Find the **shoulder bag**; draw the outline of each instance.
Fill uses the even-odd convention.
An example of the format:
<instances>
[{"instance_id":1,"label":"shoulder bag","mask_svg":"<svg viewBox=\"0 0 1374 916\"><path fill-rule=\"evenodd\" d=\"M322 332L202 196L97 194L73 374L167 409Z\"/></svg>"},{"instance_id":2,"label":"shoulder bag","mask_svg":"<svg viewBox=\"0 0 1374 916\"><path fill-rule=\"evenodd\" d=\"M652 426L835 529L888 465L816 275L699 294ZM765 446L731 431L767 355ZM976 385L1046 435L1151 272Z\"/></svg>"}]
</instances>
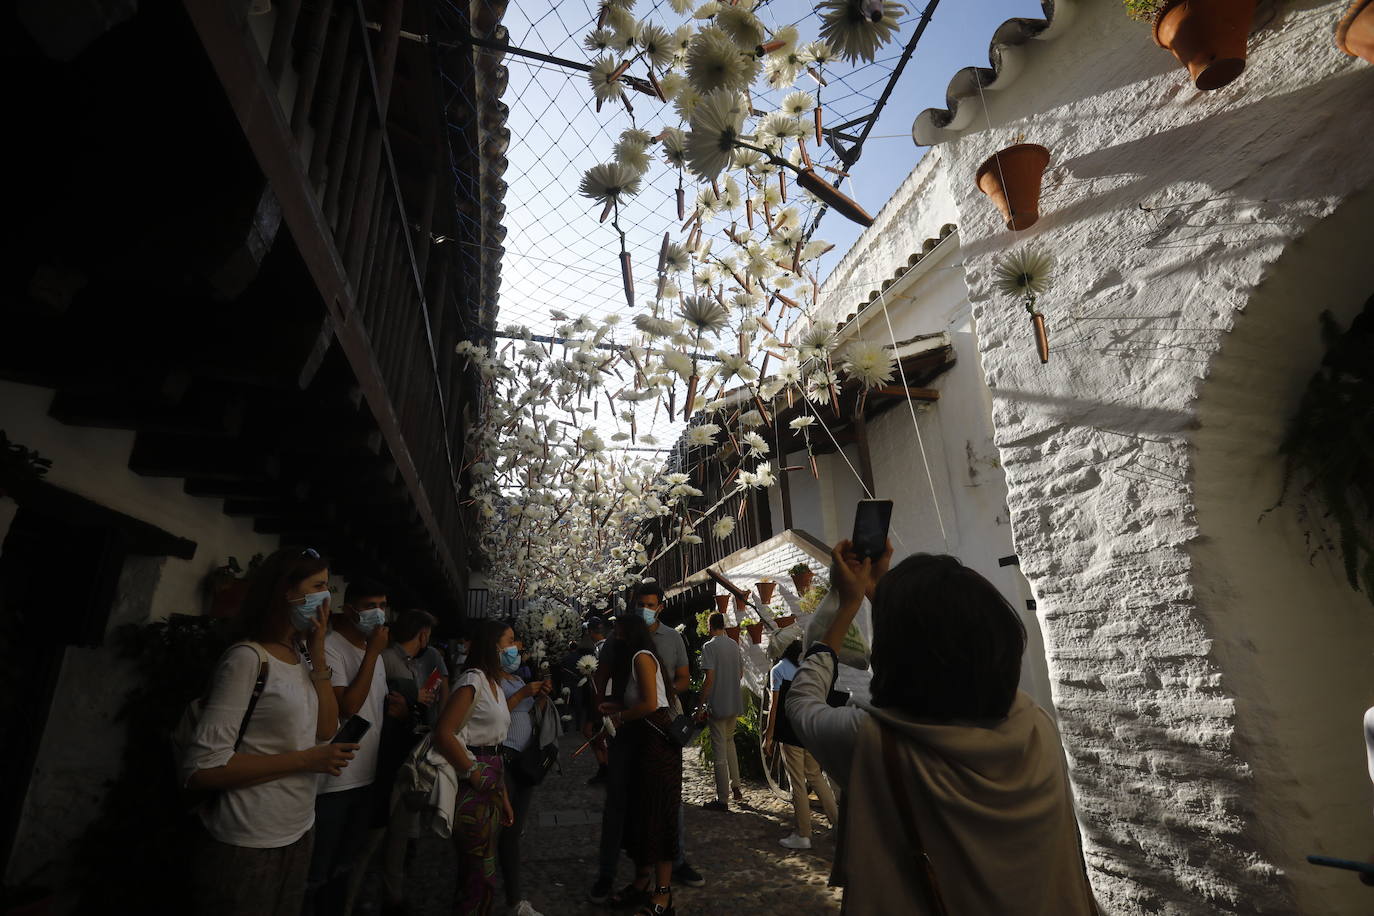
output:
<instances>
[{"instance_id":1,"label":"shoulder bag","mask_svg":"<svg viewBox=\"0 0 1374 916\"><path fill-rule=\"evenodd\" d=\"M243 736L263 692L269 675L270 665L268 654L260 644L248 640L232 644L220 659L227 657L228 653L239 647L252 647L259 657L259 670L254 687L239 725L233 749L236 753L243 741ZM194 735L203 712L204 698L198 697L189 703L171 737L177 770L194 740ZM212 805L222 790L203 789L199 790L187 789L183 787L181 793L184 807L189 813L207 809Z\"/></svg>"}]
</instances>

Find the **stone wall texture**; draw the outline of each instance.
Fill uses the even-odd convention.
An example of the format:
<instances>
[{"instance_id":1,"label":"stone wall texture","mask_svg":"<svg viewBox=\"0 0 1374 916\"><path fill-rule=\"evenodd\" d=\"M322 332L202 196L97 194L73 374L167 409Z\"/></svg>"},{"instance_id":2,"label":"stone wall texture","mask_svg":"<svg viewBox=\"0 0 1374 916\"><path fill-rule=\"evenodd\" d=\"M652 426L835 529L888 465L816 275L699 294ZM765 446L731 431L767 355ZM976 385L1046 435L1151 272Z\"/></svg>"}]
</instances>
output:
<instances>
[{"instance_id":1,"label":"stone wall texture","mask_svg":"<svg viewBox=\"0 0 1374 916\"><path fill-rule=\"evenodd\" d=\"M1244 76L1218 92L1198 93L1174 60L1113 2L1057 4L1070 23L1017 51L1019 72L990 93L965 132L940 147L958 206L965 267L1003 466L1016 549L1038 600L1058 716L1068 749L1094 886L1108 912L1368 913L1369 894L1347 875L1317 874L1301 857L1339 844L1356 858L1370 851L1369 787L1359 747L1359 712L1368 701L1369 608L1322 561L1310 566L1294 525L1221 510L1200 517L1205 436L1200 407L1213 371L1230 373L1232 387L1267 372L1264 346L1282 354L1287 338L1309 351L1322 307L1350 314L1371 291L1343 289L1350 277L1307 276L1305 315L1254 315L1253 322L1291 322L1231 366L1228 341L1282 258L1303 256L1305 236L1374 178L1374 71L1333 48L1331 34L1344 3L1277 3L1258 19ZM974 186L975 169L995 150L1025 140L1051 149L1039 224L1020 233L1006 230L993 206ZM991 286L993 258L1020 245L1040 246L1059 257L1055 289L1041 301L1049 317L1053 356L1045 367L1035 356L1026 312ZM1274 467L1284 413L1317 363L1286 370L1283 403L1249 404L1255 420L1208 469L1208 487L1239 479L1276 485L1277 476L1244 477L1252 458ZM1238 609L1246 581L1270 560L1240 548L1254 526L1268 524L1313 607L1280 606L1252 590ZM1307 684L1333 675L1343 687L1303 711L1270 687L1265 672ZM1281 638L1258 645L1246 633L1307 613L1311 645L1290 657ZM1364 256L1337 268L1368 276L1370 218L1347 219ZM1341 787L1342 808L1323 781Z\"/></svg>"}]
</instances>

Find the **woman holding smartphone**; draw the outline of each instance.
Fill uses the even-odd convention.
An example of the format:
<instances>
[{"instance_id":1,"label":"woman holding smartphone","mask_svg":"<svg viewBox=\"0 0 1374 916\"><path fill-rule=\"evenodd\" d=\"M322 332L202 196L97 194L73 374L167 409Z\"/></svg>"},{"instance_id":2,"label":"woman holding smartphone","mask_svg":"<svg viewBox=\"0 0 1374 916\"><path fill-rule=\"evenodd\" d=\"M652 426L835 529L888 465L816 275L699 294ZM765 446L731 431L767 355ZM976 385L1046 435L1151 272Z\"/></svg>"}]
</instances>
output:
<instances>
[{"instance_id":1,"label":"woman holding smartphone","mask_svg":"<svg viewBox=\"0 0 1374 916\"><path fill-rule=\"evenodd\" d=\"M323 650L329 609L328 562L312 549L291 547L278 550L255 570L241 610L242 642L234 644L219 660L201 714L181 765L184 785L191 790L212 790L217 794L198 812L206 831L193 868L194 912L214 916L296 916L300 912L311 851L318 774L339 775L354 755L357 744L328 744L338 728L338 711ZM264 657L268 668L260 695L254 701Z\"/></svg>"},{"instance_id":2,"label":"woman holding smartphone","mask_svg":"<svg viewBox=\"0 0 1374 916\"><path fill-rule=\"evenodd\" d=\"M458 916L487 916L494 902L498 825L510 826L515 820L505 788L501 747L510 732L511 713L499 681L507 667L518 668L519 654L511 627L502 622L482 620L473 638L465 672L457 679L434 731L434 746L455 769L459 787L451 829L458 860Z\"/></svg>"}]
</instances>

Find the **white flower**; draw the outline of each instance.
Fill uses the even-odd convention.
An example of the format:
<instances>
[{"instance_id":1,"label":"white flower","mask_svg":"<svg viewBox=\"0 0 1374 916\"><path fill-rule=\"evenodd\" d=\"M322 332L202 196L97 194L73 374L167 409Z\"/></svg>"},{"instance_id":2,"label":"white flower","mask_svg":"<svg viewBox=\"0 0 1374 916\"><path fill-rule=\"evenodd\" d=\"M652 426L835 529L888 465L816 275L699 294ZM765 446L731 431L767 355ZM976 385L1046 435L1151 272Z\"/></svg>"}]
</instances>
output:
<instances>
[{"instance_id":1,"label":"white flower","mask_svg":"<svg viewBox=\"0 0 1374 916\"><path fill-rule=\"evenodd\" d=\"M876 343L864 341L855 341L848 346L844 353L843 367L850 376L859 380L868 388L889 383L893 378L896 367L892 352Z\"/></svg>"},{"instance_id":2,"label":"white flower","mask_svg":"<svg viewBox=\"0 0 1374 916\"><path fill-rule=\"evenodd\" d=\"M798 344L798 351L800 358L804 360L813 359L823 360L827 357L834 345L834 335L829 329L818 325L813 325L804 332Z\"/></svg>"},{"instance_id":3,"label":"white flower","mask_svg":"<svg viewBox=\"0 0 1374 916\"><path fill-rule=\"evenodd\" d=\"M599 53L608 50L614 37L613 33L609 30L602 28L593 31L584 37L583 46L592 53Z\"/></svg>"},{"instance_id":4,"label":"white flower","mask_svg":"<svg viewBox=\"0 0 1374 916\"><path fill-rule=\"evenodd\" d=\"M1001 292L1033 301L1041 294L1049 290L1053 284L1052 272L1056 261L1049 253L1025 246L1005 257L996 259L993 272L993 283Z\"/></svg>"},{"instance_id":5,"label":"white flower","mask_svg":"<svg viewBox=\"0 0 1374 916\"><path fill-rule=\"evenodd\" d=\"M727 310L712 297L704 296L693 296L685 299L681 308L680 313L687 326L701 333L716 333L726 325L729 316Z\"/></svg>"},{"instance_id":6,"label":"white flower","mask_svg":"<svg viewBox=\"0 0 1374 916\"><path fill-rule=\"evenodd\" d=\"M861 60L872 62L878 48L890 41L897 30L900 16L905 12L905 8L889 0L821 0L816 7L823 23L819 31L820 36L829 43L841 57L853 64ZM867 11L871 8L880 15L875 19Z\"/></svg>"},{"instance_id":7,"label":"white flower","mask_svg":"<svg viewBox=\"0 0 1374 916\"><path fill-rule=\"evenodd\" d=\"M639 192L641 181L639 172L627 165L618 162L599 164L591 167L583 176L579 190L580 194L604 204L613 201L619 202Z\"/></svg>"},{"instance_id":8,"label":"white flower","mask_svg":"<svg viewBox=\"0 0 1374 916\"><path fill-rule=\"evenodd\" d=\"M692 545L700 544L704 541L700 536L688 533L690 534L685 534L681 537L681 541L683 544Z\"/></svg>"},{"instance_id":9,"label":"white flower","mask_svg":"<svg viewBox=\"0 0 1374 916\"><path fill-rule=\"evenodd\" d=\"M558 618L552 613L546 613L542 619L542 625L545 630L551 631L557 628L558 624Z\"/></svg>"},{"instance_id":10,"label":"white flower","mask_svg":"<svg viewBox=\"0 0 1374 916\"><path fill-rule=\"evenodd\" d=\"M781 111L785 114L795 118L814 110L816 104L815 99L809 92L797 91L789 94L783 100Z\"/></svg>"},{"instance_id":11,"label":"white flower","mask_svg":"<svg viewBox=\"0 0 1374 916\"><path fill-rule=\"evenodd\" d=\"M665 67L672 61L675 50L672 35L659 25L651 23L647 23L641 26L639 37L639 43L652 67L657 68Z\"/></svg>"},{"instance_id":12,"label":"white flower","mask_svg":"<svg viewBox=\"0 0 1374 916\"><path fill-rule=\"evenodd\" d=\"M637 315L633 321L636 328L647 335L654 337L664 337L669 336L677 332L678 328L677 323L651 315Z\"/></svg>"},{"instance_id":13,"label":"white flower","mask_svg":"<svg viewBox=\"0 0 1374 916\"><path fill-rule=\"evenodd\" d=\"M757 409L753 409L746 412L740 416L739 421L742 426L749 427L755 427L763 425L764 419L761 413Z\"/></svg>"},{"instance_id":14,"label":"white flower","mask_svg":"<svg viewBox=\"0 0 1374 916\"><path fill-rule=\"evenodd\" d=\"M725 539L735 530L736 524L736 519L732 516L725 516L713 523L712 528L713 535L718 539Z\"/></svg>"},{"instance_id":15,"label":"white flower","mask_svg":"<svg viewBox=\"0 0 1374 916\"><path fill-rule=\"evenodd\" d=\"M686 440L690 446L709 446L714 444L715 438L720 433L720 428L717 424L703 423L689 428L686 432Z\"/></svg>"},{"instance_id":16,"label":"white flower","mask_svg":"<svg viewBox=\"0 0 1374 916\"><path fill-rule=\"evenodd\" d=\"M689 268L691 263L690 255L686 247L679 243L673 242L668 245L664 259L664 270L673 273L680 272Z\"/></svg>"},{"instance_id":17,"label":"white flower","mask_svg":"<svg viewBox=\"0 0 1374 916\"><path fill-rule=\"evenodd\" d=\"M586 452L593 454L603 451L606 448L604 442L594 429L589 428L582 431L578 439L578 445Z\"/></svg>"},{"instance_id":18,"label":"white flower","mask_svg":"<svg viewBox=\"0 0 1374 916\"><path fill-rule=\"evenodd\" d=\"M686 83L686 76L676 71L670 71L659 78L659 87L666 101L674 101L677 95Z\"/></svg>"},{"instance_id":19,"label":"white flower","mask_svg":"<svg viewBox=\"0 0 1374 916\"><path fill-rule=\"evenodd\" d=\"M756 15L743 2L735 5L722 5L715 18L716 25L743 51L752 52L764 39L764 27Z\"/></svg>"},{"instance_id":20,"label":"white flower","mask_svg":"<svg viewBox=\"0 0 1374 916\"><path fill-rule=\"evenodd\" d=\"M806 416L798 416L789 422L789 428L796 430L800 430L810 426L815 422L815 418L808 415Z\"/></svg>"},{"instance_id":21,"label":"white flower","mask_svg":"<svg viewBox=\"0 0 1374 916\"><path fill-rule=\"evenodd\" d=\"M664 159L669 165L679 168L685 168L687 164L686 151L686 143L687 137L685 132L679 128L668 128L663 132L661 145Z\"/></svg>"},{"instance_id":22,"label":"white flower","mask_svg":"<svg viewBox=\"0 0 1374 916\"><path fill-rule=\"evenodd\" d=\"M767 441L757 432L750 431L743 434L740 438L743 445L747 447L749 455L755 457L762 457L768 455L770 450Z\"/></svg>"},{"instance_id":23,"label":"white flower","mask_svg":"<svg viewBox=\"0 0 1374 916\"><path fill-rule=\"evenodd\" d=\"M746 110L738 92L718 89L705 96L694 111L690 122L691 130L687 140L687 158L692 168L705 179L714 178L727 166L739 136Z\"/></svg>"},{"instance_id":24,"label":"white flower","mask_svg":"<svg viewBox=\"0 0 1374 916\"><path fill-rule=\"evenodd\" d=\"M739 91L746 89L754 80L759 68L758 60L751 54L744 54L732 39L719 28L707 28L698 33L692 41L687 53L687 77L692 86L704 94L720 89Z\"/></svg>"},{"instance_id":25,"label":"white flower","mask_svg":"<svg viewBox=\"0 0 1374 916\"><path fill-rule=\"evenodd\" d=\"M685 352L674 350L667 350L661 356L659 362L664 369L684 379L688 378L695 373L695 369L691 356Z\"/></svg>"},{"instance_id":26,"label":"white flower","mask_svg":"<svg viewBox=\"0 0 1374 916\"><path fill-rule=\"evenodd\" d=\"M622 139L613 147L613 153L616 163L627 167L641 175L647 171L650 163L650 158L645 147L631 140Z\"/></svg>"},{"instance_id":27,"label":"white flower","mask_svg":"<svg viewBox=\"0 0 1374 916\"><path fill-rule=\"evenodd\" d=\"M802 48L803 59L807 62L823 66L831 62L835 56L832 48L826 41L816 41L808 44Z\"/></svg>"},{"instance_id":28,"label":"white flower","mask_svg":"<svg viewBox=\"0 0 1374 916\"><path fill-rule=\"evenodd\" d=\"M596 59L587 75L598 103L602 103L623 97L625 86L619 77L612 78L619 69L620 65L618 61L611 57L602 56Z\"/></svg>"},{"instance_id":29,"label":"white flower","mask_svg":"<svg viewBox=\"0 0 1374 916\"><path fill-rule=\"evenodd\" d=\"M728 381L734 377L738 377L745 381L754 381L758 375L757 371L748 361L747 357L741 355L725 353L721 355L714 371L723 381Z\"/></svg>"}]
</instances>

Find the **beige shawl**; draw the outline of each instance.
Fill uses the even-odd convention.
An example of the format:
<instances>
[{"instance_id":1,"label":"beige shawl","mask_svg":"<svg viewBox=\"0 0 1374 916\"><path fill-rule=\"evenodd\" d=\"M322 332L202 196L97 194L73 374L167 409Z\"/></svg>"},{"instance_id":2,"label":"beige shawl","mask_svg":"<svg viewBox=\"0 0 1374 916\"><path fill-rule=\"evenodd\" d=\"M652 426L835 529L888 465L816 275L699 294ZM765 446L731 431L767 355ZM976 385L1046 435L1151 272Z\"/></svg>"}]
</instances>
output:
<instances>
[{"instance_id":1,"label":"beige shawl","mask_svg":"<svg viewBox=\"0 0 1374 916\"><path fill-rule=\"evenodd\" d=\"M1047 714L1023 693L1019 693L1006 719L986 726L926 723L870 708L860 728L845 798L835 877L845 884L844 912L856 916L887 913L924 914L937 912L923 889L921 871L889 783L882 751L881 728L892 728L905 785L946 911L951 916L1090 916L1097 912L1085 875L1072 802L1057 732Z\"/></svg>"}]
</instances>

